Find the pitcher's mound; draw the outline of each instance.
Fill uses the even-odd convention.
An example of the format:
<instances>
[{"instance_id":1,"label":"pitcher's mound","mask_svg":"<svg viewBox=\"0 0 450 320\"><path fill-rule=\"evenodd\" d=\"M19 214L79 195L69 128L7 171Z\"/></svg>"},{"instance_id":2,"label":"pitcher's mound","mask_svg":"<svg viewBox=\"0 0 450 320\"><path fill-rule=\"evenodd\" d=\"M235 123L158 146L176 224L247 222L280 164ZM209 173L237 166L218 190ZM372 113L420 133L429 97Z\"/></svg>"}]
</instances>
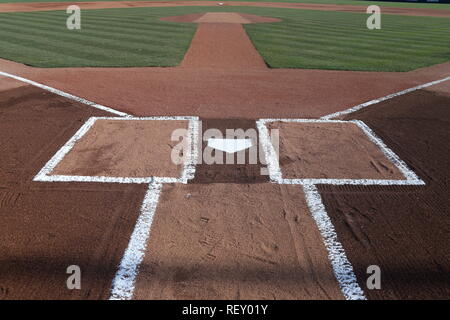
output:
<instances>
[{"instance_id":1,"label":"pitcher's mound","mask_svg":"<svg viewBox=\"0 0 450 320\"><path fill-rule=\"evenodd\" d=\"M239 13L217 12L207 12L209 13L191 14L178 16L174 16L161 18L161 20L166 21L184 23L190 22L193 23L230 23L243 24L256 23L273 22L277 22L281 21L280 19L247 14Z\"/></svg>"}]
</instances>

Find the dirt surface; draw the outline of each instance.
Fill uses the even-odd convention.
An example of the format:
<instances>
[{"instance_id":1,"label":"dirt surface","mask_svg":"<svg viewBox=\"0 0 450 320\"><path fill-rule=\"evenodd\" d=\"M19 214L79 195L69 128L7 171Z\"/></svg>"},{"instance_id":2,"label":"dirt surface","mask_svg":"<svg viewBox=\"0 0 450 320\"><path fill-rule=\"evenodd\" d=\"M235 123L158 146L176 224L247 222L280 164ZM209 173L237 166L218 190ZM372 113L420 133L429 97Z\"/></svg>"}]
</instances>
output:
<instances>
[{"instance_id":1,"label":"dirt surface","mask_svg":"<svg viewBox=\"0 0 450 320\"><path fill-rule=\"evenodd\" d=\"M173 148L178 144L186 140L186 136L176 141L172 141L172 133L177 130L184 130L184 134L187 134L188 122L171 120L162 121L146 120L100 120L96 121L87 133L77 142L73 148L56 167L51 174L66 175L121 177L148 177L153 176L178 178L181 174L182 166L174 163L171 158Z\"/></svg>"},{"instance_id":2,"label":"dirt surface","mask_svg":"<svg viewBox=\"0 0 450 320\"><path fill-rule=\"evenodd\" d=\"M450 184L448 161L450 154L449 142L450 112L450 96L428 91L417 91L406 96L396 98L353 114L348 118L364 120L384 141L395 152L426 182L426 186L396 187L321 187L325 205L362 286L367 276L366 267L375 264L380 266L382 274L382 290L365 290L366 295L371 299L447 299L450 291L450 257L448 247L450 240L450 227L448 195Z\"/></svg>"},{"instance_id":3,"label":"dirt surface","mask_svg":"<svg viewBox=\"0 0 450 320\"><path fill-rule=\"evenodd\" d=\"M242 25L235 23L201 23L198 28L189 49L181 63L181 67L186 68L195 68L234 69L267 68L263 59L256 50L247 35Z\"/></svg>"},{"instance_id":4,"label":"dirt surface","mask_svg":"<svg viewBox=\"0 0 450 320\"><path fill-rule=\"evenodd\" d=\"M89 116L102 116L107 114L30 86L20 86L10 79L9 85L0 84L0 258L0 299L108 299L112 279L131 235L145 190L143 186L131 185L32 182L33 177L65 142L75 133ZM82 272L81 290L68 290L66 286L66 268L71 265L79 265Z\"/></svg>"},{"instance_id":5,"label":"dirt surface","mask_svg":"<svg viewBox=\"0 0 450 320\"><path fill-rule=\"evenodd\" d=\"M181 63L181 67L188 68L234 69L268 68L263 59L256 50L241 24L269 22L277 22L281 20L253 15L245 15L237 13L228 13L224 12L220 13L209 12L202 15L187 15L162 18L161 20L176 22L191 22L200 24L192 41L190 47Z\"/></svg>"},{"instance_id":6,"label":"dirt surface","mask_svg":"<svg viewBox=\"0 0 450 320\"><path fill-rule=\"evenodd\" d=\"M268 126L271 130L275 129L279 130L279 158L281 171L284 178L293 179L311 178L316 179L326 178L331 179L391 179L404 180L405 178L397 168L392 164L375 144L371 142L359 127L352 123L293 123L273 122Z\"/></svg>"},{"instance_id":7,"label":"dirt surface","mask_svg":"<svg viewBox=\"0 0 450 320\"><path fill-rule=\"evenodd\" d=\"M218 1L118 1L110 2L106 1L104 2L74 2L70 4L79 5L81 9L125 8L132 7L163 7L186 6L218 6ZM249 2L221 1L226 6L248 6L285 8L296 9L334 11L355 12L366 13L367 6L324 4L292 3L264 2ZM39 11L62 10L66 10L68 4L64 3L47 3L12 3L0 4L0 12L18 12ZM383 14L443 17L450 17L450 10L445 10L422 8L405 8L385 7L381 6Z\"/></svg>"},{"instance_id":8,"label":"dirt surface","mask_svg":"<svg viewBox=\"0 0 450 320\"><path fill-rule=\"evenodd\" d=\"M266 183L267 177L260 175L261 163L252 165L236 165L198 166L195 180L186 185L165 185L158 205L146 255L137 280L136 298L156 299L221 298L264 299L343 299L335 279L319 232L309 213L300 187ZM33 177L90 116L109 114L1 77L0 85L0 159L0 294L2 298L73 298L96 299L108 297L112 278L130 238L145 191L145 186L89 183L56 183L32 182ZM349 119L362 119L428 184L414 187L320 187L326 207L362 288L366 288L367 266L377 263L382 269L382 290L364 290L369 298L448 298L450 258L446 247L450 239L448 216L448 157L449 98L448 83L393 99L351 115ZM102 104L137 115L194 115L203 117L203 130L216 127L222 132L230 128L254 129L255 119L266 117L308 118L321 116L416 85L449 76L450 63L405 73L348 72L312 70L271 70L262 66L251 67L246 63L237 69L231 59L201 67L195 61L214 62L207 51L193 44L194 55L187 61L196 67L158 68L87 68L37 69L0 59L0 69L43 83ZM70 291L66 289L66 267L75 264L83 271L82 290ZM92 138L92 145L110 143L114 132L120 141L130 141L134 128L122 128L108 134L106 127L104 133ZM227 28L217 27L224 40L239 33L241 46L247 45L238 24L227 24ZM215 41L201 23L200 42ZM138 145L152 143L152 136L136 136ZM326 142L319 139L307 143L306 147L339 139L328 135ZM243 59L257 51L248 47L239 51ZM363 170L367 170L371 155L364 154ZM124 168L123 159L131 155L124 151L117 168ZM87 157L86 167L98 164ZM75 157L70 164L77 167L79 159ZM309 168L323 175L323 168ZM111 167L110 159L105 158L103 164ZM336 161L328 156L326 163ZM111 148L109 155L118 156ZM208 23L213 28L220 24ZM83 150L90 152L88 144Z\"/></svg>"},{"instance_id":9,"label":"dirt surface","mask_svg":"<svg viewBox=\"0 0 450 320\"><path fill-rule=\"evenodd\" d=\"M25 77L107 106L139 116L152 115L164 116L195 115L205 118L243 118L248 119L271 118L315 118L351 107L355 105L427 82L446 77L450 74L450 62L409 72L400 73L286 69L264 69L256 68L227 70L223 68L217 70L210 68L90 68L69 68L45 69L28 67L18 63L0 59L0 70Z\"/></svg>"},{"instance_id":10,"label":"dirt surface","mask_svg":"<svg viewBox=\"0 0 450 320\"><path fill-rule=\"evenodd\" d=\"M22 82L17 81L13 81L10 79L4 77L0 77L0 91L6 91L8 90L26 86L26 84Z\"/></svg>"},{"instance_id":11,"label":"dirt surface","mask_svg":"<svg viewBox=\"0 0 450 320\"><path fill-rule=\"evenodd\" d=\"M265 166L262 162L260 151L258 143L256 124L255 120L233 119L201 119L202 123L202 134L203 138L202 149L202 161L196 167L195 177L190 183L254 183L269 182L268 175L262 174L262 170ZM246 138L252 140L252 146L256 146L239 153L233 154L217 151L207 146L208 138L226 138L230 139L235 138ZM214 132L209 131L213 130L218 131L213 137ZM212 159L210 161L204 159Z\"/></svg>"},{"instance_id":12,"label":"dirt surface","mask_svg":"<svg viewBox=\"0 0 450 320\"><path fill-rule=\"evenodd\" d=\"M164 185L148 244L148 248L137 279L135 299L339 299L343 298L333 273L319 232L307 209L301 188L297 186L283 186L267 183L257 184Z\"/></svg>"},{"instance_id":13,"label":"dirt surface","mask_svg":"<svg viewBox=\"0 0 450 320\"><path fill-rule=\"evenodd\" d=\"M436 85L426 88L426 91L430 92L434 92L440 94L438 95L450 97L450 81L446 81Z\"/></svg>"},{"instance_id":14,"label":"dirt surface","mask_svg":"<svg viewBox=\"0 0 450 320\"><path fill-rule=\"evenodd\" d=\"M164 17L159 20L181 23L189 23L187 22L196 23L235 23L239 24L262 23L270 23L282 21L280 19L260 16L248 14L238 13L216 12L207 12L209 13L195 14L191 14L178 16Z\"/></svg>"}]
</instances>

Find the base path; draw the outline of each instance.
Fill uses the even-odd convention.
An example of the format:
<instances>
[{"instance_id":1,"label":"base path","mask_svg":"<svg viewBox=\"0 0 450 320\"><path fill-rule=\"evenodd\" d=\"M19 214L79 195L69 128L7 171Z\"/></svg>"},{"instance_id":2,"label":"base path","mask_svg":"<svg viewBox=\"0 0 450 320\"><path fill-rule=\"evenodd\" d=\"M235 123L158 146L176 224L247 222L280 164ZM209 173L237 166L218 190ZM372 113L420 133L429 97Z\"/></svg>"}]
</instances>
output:
<instances>
[{"instance_id":1,"label":"base path","mask_svg":"<svg viewBox=\"0 0 450 320\"><path fill-rule=\"evenodd\" d=\"M165 7L188 6L205 6L218 5L219 2L213 1L118 1L110 2L106 1L104 2L73 2L72 5L78 5L82 9L128 8L131 7ZM250 2L222 1L223 5L228 6L267 7L329 11L355 12L366 13L367 6L324 4L294 3L262 2ZM0 12L19 12L38 11L61 10L66 10L68 3L57 3L53 2L47 3L12 3L0 4ZM450 10L445 10L422 8L405 8L385 7L381 6L383 14L444 17L450 17Z\"/></svg>"}]
</instances>

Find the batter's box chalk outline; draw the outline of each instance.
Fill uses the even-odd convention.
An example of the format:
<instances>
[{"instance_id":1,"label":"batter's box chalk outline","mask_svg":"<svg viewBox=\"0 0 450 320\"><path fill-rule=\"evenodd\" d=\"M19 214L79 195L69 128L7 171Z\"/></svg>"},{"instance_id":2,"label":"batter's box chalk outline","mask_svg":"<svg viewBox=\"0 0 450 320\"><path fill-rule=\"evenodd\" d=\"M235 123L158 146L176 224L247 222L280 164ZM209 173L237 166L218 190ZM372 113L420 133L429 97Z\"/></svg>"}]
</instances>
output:
<instances>
[{"instance_id":1,"label":"batter's box chalk outline","mask_svg":"<svg viewBox=\"0 0 450 320\"><path fill-rule=\"evenodd\" d=\"M273 183L284 184L315 185L319 184L342 185L425 185L425 182L418 177L391 149L387 147L384 143L363 121L357 120L346 121L344 120L330 120L308 119L261 119L257 121L257 127L259 134L260 142L265 156L270 179ZM390 162L401 172L405 179L339 179L288 179L284 178L279 163L279 158L271 142L269 132L266 124L273 122L313 123L352 123L357 125L372 143L376 145Z\"/></svg>"},{"instance_id":2,"label":"batter's box chalk outline","mask_svg":"<svg viewBox=\"0 0 450 320\"><path fill-rule=\"evenodd\" d=\"M88 182L111 183L146 184L155 183L181 183L185 184L190 180L194 178L197 158L198 156L198 142L199 118L190 116L176 116L172 117L90 117L84 124L48 162L44 166L34 178L33 181L52 182ZM152 176L139 178L133 177L88 176L68 175L52 175L51 173L55 168L71 150L77 142L87 133L97 120L138 121L168 121L166 120L188 121L187 154L180 177L162 177Z\"/></svg>"},{"instance_id":3,"label":"batter's box chalk outline","mask_svg":"<svg viewBox=\"0 0 450 320\"><path fill-rule=\"evenodd\" d=\"M301 185L304 192L307 205L322 237L335 277L344 296L348 300L366 300L364 292L359 285L352 265L348 259L342 244L339 242L337 234L330 218L327 213L320 194L316 186L318 184L345 185L425 185L425 182L418 177L392 150L387 147L384 143L364 122L357 120L348 121L340 120L298 119L261 119L257 121L257 127L259 134L260 143L263 149L271 182L281 184L296 184ZM405 178L404 180L362 179L284 179L279 164L278 156L272 144L266 124L272 122L321 123L355 123L365 134L399 170Z\"/></svg>"}]
</instances>

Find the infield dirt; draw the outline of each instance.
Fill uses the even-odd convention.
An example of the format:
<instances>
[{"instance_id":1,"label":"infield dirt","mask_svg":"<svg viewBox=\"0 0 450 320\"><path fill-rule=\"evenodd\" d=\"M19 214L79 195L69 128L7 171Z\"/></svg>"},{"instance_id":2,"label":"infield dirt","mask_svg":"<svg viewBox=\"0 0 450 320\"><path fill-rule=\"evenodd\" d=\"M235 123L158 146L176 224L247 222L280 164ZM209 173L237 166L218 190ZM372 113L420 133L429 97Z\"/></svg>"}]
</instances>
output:
<instances>
[{"instance_id":1,"label":"infield dirt","mask_svg":"<svg viewBox=\"0 0 450 320\"><path fill-rule=\"evenodd\" d=\"M0 299L108 299L112 279L131 235L145 190L144 186L130 185L83 183L45 183L32 181L35 175L64 143L75 133L89 116L103 116L107 114L30 86L23 86L9 79L8 83L0 93L0 133L1 137L0 150L0 257ZM66 285L67 277L66 268L71 265L79 265L82 271L81 290L68 290Z\"/></svg>"},{"instance_id":2,"label":"infield dirt","mask_svg":"<svg viewBox=\"0 0 450 320\"><path fill-rule=\"evenodd\" d=\"M343 298L332 271L322 239L307 207L300 187L271 184L259 174L261 163L250 166L198 166L196 178L186 185L164 185L136 288L136 298L168 299L173 298L316 299ZM110 115L24 84L2 78L0 96L1 141L0 146L0 257L1 298L78 298L91 299L108 298L111 282L135 224L146 186L90 183L54 183L32 182L33 177L89 117ZM449 290L450 258L447 248L450 239L448 195L449 183L448 166L449 84L440 85L414 92L362 110L346 118L362 120L426 182L426 186L357 187L319 186L324 202L361 287L365 288L367 266L377 264L382 269L382 290L364 290L368 298L447 299ZM405 73L351 72L312 70L271 70L260 64L226 69L233 63L230 58L219 65L203 48L193 46L197 53L191 61L206 63L206 68L74 68L43 70L1 60L1 69L136 115L201 115L205 128L254 128L255 119L280 117L297 118L318 117L413 86L448 76L450 63ZM234 23L220 29L224 42L233 34L239 34L235 50L246 62L256 53ZM83 271L82 291L69 291L66 286L66 267L79 264ZM201 27L198 32L200 39L211 40L212 36ZM330 165L326 162L313 165L312 170ZM40 10L52 5L33 4ZM85 168L97 163L86 161Z\"/></svg>"},{"instance_id":3,"label":"infield dirt","mask_svg":"<svg viewBox=\"0 0 450 320\"><path fill-rule=\"evenodd\" d=\"M52 174L63 175L130 177L149 177L154 176L178 178L181 174L182 166L173 162L172 151L177 144L188 139L185 135L176 141L172 141L172 134L177 130L183 130L187 133L188 125L187 121L165 120L110 120L98 119L86 134L77 142L73 148L54 169Z\"/></svg>"},{"instance_id":4,"label":"infield dirt","mask_svg":"<svg viewBox=\"0 0 450 320\"><path fill-rule=\"evenodd\" d=\"M450 227L448 193L450 182L448 162L450 151L448 143L442 143L450 140L450 95L437 93L431 88L393 99L350 115L347 119L361 119L368 125L427 183L423 186L362 187L350 186L320 186L326 207L349 258L353 265L358 279L367 277L366 269L368 265L377 265L381 267L383 281L382 290L366 290L368 299L447 299L450 291L450 256L448 248L450 241Z\"/></svg>"},{"instance_id":5,"label":"infield dirt","mask_svg":"<svg viewBox=\"0 0 450 320\"><path fill-rule=\"evenodd\" d=\"M304 178L315 179L396 179L403 180L404 176L400 172L381 151L364 133L355 123L313 123L273 122L268 127L273 130L279 130L280 136L280 146L279 155L280 167L284 178L291 179L300 179Z\"/></svg>"},{"instance_id":6,"label":"infield dirt","mask_svg":"<svg viewBox=\"0 0 450 320\"><path fill-rule=\"evenodd\" d=\"M300 186L283 186L269 183L259 184L218 184L165 185L162 192L146 253L136 284L135 298L142 299L343 299L329 262L320 234L309 212Z\"/></svg>"}]
</instances>

